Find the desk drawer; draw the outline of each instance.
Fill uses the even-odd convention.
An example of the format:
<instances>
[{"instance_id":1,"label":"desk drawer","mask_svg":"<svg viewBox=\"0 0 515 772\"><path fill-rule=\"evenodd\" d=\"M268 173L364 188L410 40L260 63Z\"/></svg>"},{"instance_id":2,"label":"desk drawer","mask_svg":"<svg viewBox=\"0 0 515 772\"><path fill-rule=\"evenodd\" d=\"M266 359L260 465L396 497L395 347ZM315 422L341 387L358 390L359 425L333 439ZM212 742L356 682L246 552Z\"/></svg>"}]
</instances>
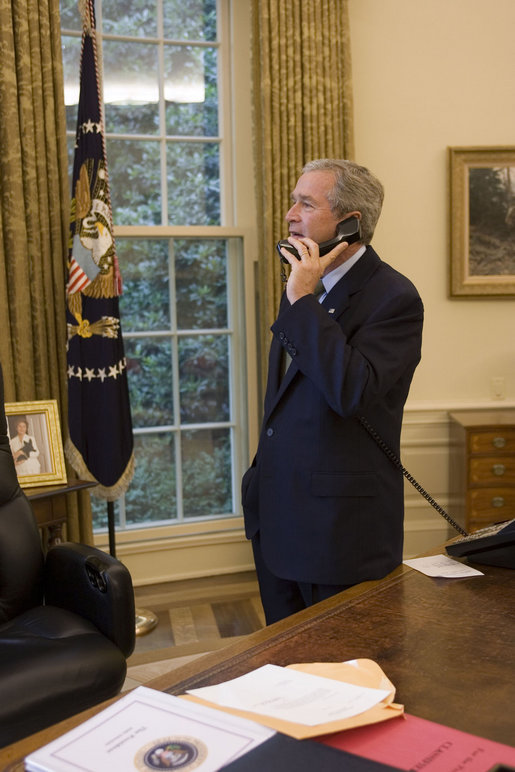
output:
<instances>
[{"instance_id":1,"label":"desk drawer","mask_svg":"<svg viewBox=\"0 0 515 772\"><path fill-rule=\"evenodd\" d=\"M468 521L481 521L485 523L492 523L508 519L515 517L515 488L510 488L499 487L497 488L489 488L470 490L468 497Z\"/></svg>"},{"instance_id":2,"label":"desk drawer","mask_svg":"<svg viewBox=\"0 0 515 772\"><path fill-rule=\"evenodd\" d=\"M507 456L489 456L487 457L471 457L469 460L469 483L474 486L481 485L500 486L511 485L515 485L515 457Z\"/></svg>"},{"instance_id":3,"label":"desk drawer","mask_svg":"<svg viewBox=\"0 0 515 772\"><path fill-rule=\"evenodd\" d=\"M474 454L510 453L515 453L515 429L503 427L499 427L497 430L485 432L471 432L469 435L469 453Z\"/></svg>"}]
</instances>

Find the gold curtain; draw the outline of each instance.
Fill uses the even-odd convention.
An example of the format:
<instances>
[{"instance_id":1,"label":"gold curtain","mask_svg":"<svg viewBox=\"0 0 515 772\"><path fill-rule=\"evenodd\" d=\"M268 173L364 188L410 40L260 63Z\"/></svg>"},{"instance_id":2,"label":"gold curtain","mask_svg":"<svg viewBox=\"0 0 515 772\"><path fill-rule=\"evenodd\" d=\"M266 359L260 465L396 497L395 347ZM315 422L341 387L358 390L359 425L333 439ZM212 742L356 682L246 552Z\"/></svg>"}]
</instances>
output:
<instances>
[{"instance_id":1,"label":"gold curtain","mask_svg":"<svg viewBox=\"0 0 515 772\"><path fill-rule=\"evenodd\" d=\"M275 247L277 241L286 236L285 214L290 205L290 196L303 165L309 160L326 157L353 159L353 141L351 64L347 0L253 0L253 91L258 211L259 249L259 283L261 327L262 373L266 373L266 359L270 336L269 327L276 315L283 287L280 277L280 263Z\"/></svg>"},{"instance_id":2,"label":"gold curtain","mask_svg":"<svg viewBox=\"0 0 515 772\"><path fill-rule=\"evenodd\" d=\"M6 401L10 402L54 399L58 401L63 440L67 431L66 329L65 308L65 274L68 234L69 201L59 8L59 0L14 0L0 4L0 356L4 373ZM67 495L68 515L67 538L92 543L91 516L88 493ZM68 467L69 477L76 476Z\"/></svg>"}]
</instances>

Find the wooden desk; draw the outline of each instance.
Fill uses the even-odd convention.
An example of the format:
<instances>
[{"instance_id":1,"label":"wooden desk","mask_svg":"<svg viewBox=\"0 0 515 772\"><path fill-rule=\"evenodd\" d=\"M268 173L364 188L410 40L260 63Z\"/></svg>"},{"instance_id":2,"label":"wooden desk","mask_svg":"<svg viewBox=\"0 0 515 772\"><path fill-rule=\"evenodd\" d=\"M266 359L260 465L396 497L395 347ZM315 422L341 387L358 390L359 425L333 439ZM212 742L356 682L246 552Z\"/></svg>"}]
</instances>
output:
<instances>
[{"instance_id":1,"label":"wooden desk","mask_svg":"<svg viewBox=\"0 0 515 772\"><path fill-rule=\"evenodd\" d=\"M401 566L383 580L362 584L249 636L244 640L201 658L151 682L148 686L174 694L182 694L186 689L214 684L243 674L266 663L285 665L296 662L341 661L362 657L376 661L397 688L396 701L403 703L408 713L510 745L515 739L515 714L513 708L515 689L515 570L478 565L486 575L482 577L448 580L433 579L405 566ZM97 712L105 703L0 751L0 771L18 772L20 760L28 753L43 745Z\"/></svg>"},{"instance_id":2,"label":"wooden desk","mask_svg":"<svg viewBox=\"0 0 515 772\"><path fill-rule=\"evenodd\" d=\"M343 661L355 658L369 658L377 662L396 687L396 701L402 703L408 713L507 744L515 743L515 570L477 565L485 576L463 579L433 579L403 565L384 580L363 584L254 634L232 647L208 656L147 685L174 694L181 694L188 689L213 684L236 677L267 663L282 665L298 662L325 661Z\"/></svg>"},{"instance_id":3,"label":"wooden desk","mask_svg":"<svg viewBox=\"0 0 515 772\"><path fill-rule=\"evenodd\" d=\"M62 527L66 520L67 515L65 495L86 488L96 486L96 482L80 480L72 480L65 484L23 489L30 502L38 527L47 531L43 539L45 547L54 545L62 541Z\"/></svg>"}]
</instances>

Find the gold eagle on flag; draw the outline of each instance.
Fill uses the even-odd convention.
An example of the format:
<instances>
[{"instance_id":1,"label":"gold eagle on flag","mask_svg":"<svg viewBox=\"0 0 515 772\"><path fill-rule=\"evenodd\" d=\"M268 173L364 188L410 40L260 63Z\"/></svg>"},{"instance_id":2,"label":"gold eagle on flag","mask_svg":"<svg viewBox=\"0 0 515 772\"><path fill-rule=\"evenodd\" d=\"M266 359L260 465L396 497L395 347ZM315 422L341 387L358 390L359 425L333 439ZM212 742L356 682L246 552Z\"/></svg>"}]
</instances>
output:
<instances>
[{"instance_id":1,"label":"gold eagle on flag","mask_svg":"<svg viewBox=\"0 0 515 772\"><path fill-rule=\"evenodd\" d=\"M82 318L82 300L81 293L93 297L113 297L120 294L120 280L111 225L109 195L106 170L104 161L100 160L95 167L93 159L86 159L81 166L71 204L71 256L69 264L69 277L66 289L69 309L77 321L77 325L68 324L68 340L75 335L86 337L97 334L107 337L117 337L119 328L119 319L105 316L93 323ZM89 122L92 128L85 124L82 131L95 130L96 124Z\"/></svg>"}]
</instances>

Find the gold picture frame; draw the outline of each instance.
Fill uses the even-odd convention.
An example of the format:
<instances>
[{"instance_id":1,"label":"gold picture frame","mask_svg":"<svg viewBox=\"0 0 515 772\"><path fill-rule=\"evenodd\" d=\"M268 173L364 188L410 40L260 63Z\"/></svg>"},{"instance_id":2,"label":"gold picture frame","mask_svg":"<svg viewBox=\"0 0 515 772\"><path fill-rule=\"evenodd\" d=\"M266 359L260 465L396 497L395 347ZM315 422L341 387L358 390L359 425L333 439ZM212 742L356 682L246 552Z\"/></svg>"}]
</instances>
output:
<instances>
[{"instance_id":1,"label":"gold picture frame","mask_svg":"<svg viewBox=\"0 0 515 772\"><path fill-rule=\"evenodd\" d=\"M56 400L6 403L7 430L14 459L19 482L22 488L51 485L66 484L67 480L58 409ZM21 428L24 422L25 429Z\"/></svg>"},{"instance_id":2,"label":"gold picture frame","mask_svg":"<svg viewBox=\"0 0 515 772\"><path fill-rule=\"evenodd\" d=\"M450 295L456 297L473 297L477 296L498 297L515 297L515 147L507 146L493 147L449 147L451 257L450 262Z\"/></svg>"}]
</instances>

